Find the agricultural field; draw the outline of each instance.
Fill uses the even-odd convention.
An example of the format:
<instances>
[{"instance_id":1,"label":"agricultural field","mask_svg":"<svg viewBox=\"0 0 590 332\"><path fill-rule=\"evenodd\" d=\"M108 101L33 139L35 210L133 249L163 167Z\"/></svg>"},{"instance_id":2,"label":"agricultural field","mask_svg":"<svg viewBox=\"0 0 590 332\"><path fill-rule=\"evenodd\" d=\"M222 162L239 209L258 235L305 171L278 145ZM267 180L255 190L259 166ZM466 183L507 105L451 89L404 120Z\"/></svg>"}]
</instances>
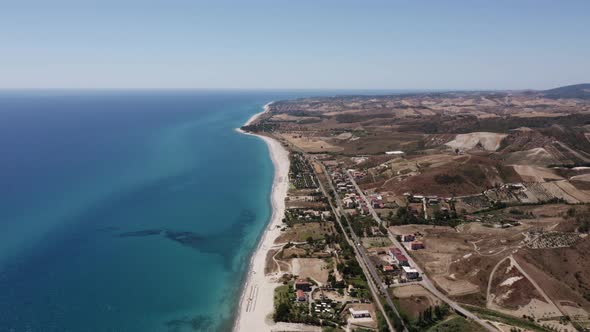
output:
<instances>
[{"instance_id":1,"label":"agricultural field","mask_svg":"<svg viewBox=\"0 0 590 332\"><path fill-rule=\"evenodd\" d=\"M590 239L574 233L563 232L557 234L574 234L560 237L561 248L551 245L544 249L532 248L526 240L526 234L531 233L553 236L555 229L560 229L572 221L559 217L567 213L568 205L540 205L521 207L517 210L512 208L481 215L482 222L474 222L455 227L420 225L410 225L390 227L393 232L399 234L420 234L425 249L410 252L414 258L441 290L461 302L493 309L517 317L524 315L544 319L568 315L583 321L588 318L588 299L584 299L584 294L590 294L586 285L590 285L589 267L584 261L582 252L590 246ZM519 225L506 228L499 227L501 221L517 215ZM576 241L570 241L571 236L576 236ZM577 295L572 292L572 287L578 291ZM518 270L512 265L518 263Z\"/></svg>"},{"instance_id":2,"label":"agricultural field","mask_svg":"<svg viewBox=\"0 0 590 332\"><path fill-rule=\"evenodd\" d=\"M441 301L420 285L408 285L406 286L401 286L390 289L392 294L398 303L399 308L411 319L414 320L418 318L419 314L430 307L433 307L442 303Z\"/></svg>"},{"instance_id":3,"label":"agricultural field","mask_svg":"<svg viewBox=\"0 0 590 332\"><path fill-rule=\"evenodd\" d=\"M429 328L426 332L458 332L456 331L465 332L477 332L481 331L481 326L460 316L454 316Z\"/></svg>"},{"instance_id":4,"label":"agricultural field","mask_svg":"<svg viewBox=\"0 0 590 332\"><path fill-rule=\"evenodd\" d=\"M266 113L245 129L276 138L291 150L290 187L284 226L280 237L267 258L269 270L302 275L318 284L334 284L340 287L333 296L343 299L349 296L343 289L348 284L359 286L361 298L367 298L366 281L334 225L335 215L319 213L339 203L332 193L324 197L320 190L332 182L345 205L341 212L349 215L350 224L368 255L368 263L377 269L396 300L396 305L420 331L480 331L473 323L451 313L433 315L432 308L440 304L439 299L429 296L420 285L398 285L402 272L388 252L393 243L373 220L372 213L377 213L392 233L399 236L413 233L425 248L408 251L410 256L439 291L476 314L491 321L498 330L571 331L590 322L590 266L586 257L590 249L590 131L590 97L581 87L573 86L555 90L522 92L516 91L421 93L377 96L314 97L272 103ZM369 200L364 202L349 175ZM348 255L341 261L341 253L348 250Z\"/></svg>"}]
</instances>

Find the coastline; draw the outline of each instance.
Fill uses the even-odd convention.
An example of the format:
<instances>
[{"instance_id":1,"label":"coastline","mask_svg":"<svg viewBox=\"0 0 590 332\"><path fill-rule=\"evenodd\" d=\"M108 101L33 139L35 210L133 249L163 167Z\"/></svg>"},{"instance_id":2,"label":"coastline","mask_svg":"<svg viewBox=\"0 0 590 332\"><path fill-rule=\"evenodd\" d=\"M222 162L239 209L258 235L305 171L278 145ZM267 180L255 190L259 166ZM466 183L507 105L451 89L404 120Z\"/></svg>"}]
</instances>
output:
<instances>
[{"instance_id":1,"label":"coastline","mask_svg":"<svg viewBox=\"0 0 590 332\"><path fill-rule=\"evenodd\" d=\"M237 131L243 134L255 136L263 140L267 145L274 168L273 182L271 194L271 201L272 215L256 248L251 257L248 269L248 274L242 288L242 292L235 319L233 331L270 331L273 323L269 316L274 311L274 289L280 285L277 274L266 276L264 272L266 263L266 257L269 250L273 248L274 242L281 233L280 229L285 209L285 199L287 194L288 186L289 159L287 150L277 140L264 136L245 132L238 127ZM268 111L271 103L265 104L263 111L252 116L244 125L249 125L262 114Z\"/></svg>"}]
</instances>

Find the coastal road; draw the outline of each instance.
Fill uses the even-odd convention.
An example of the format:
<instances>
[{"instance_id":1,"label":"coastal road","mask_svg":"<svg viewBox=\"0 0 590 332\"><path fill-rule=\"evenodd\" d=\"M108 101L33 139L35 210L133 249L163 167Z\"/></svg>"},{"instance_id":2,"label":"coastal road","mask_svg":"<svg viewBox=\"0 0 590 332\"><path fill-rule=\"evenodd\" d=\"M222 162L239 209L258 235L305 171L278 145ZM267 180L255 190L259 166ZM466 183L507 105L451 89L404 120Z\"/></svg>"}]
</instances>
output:
<instances>
[{"instance_id":1,"label":"coastal road","mask_svg":"<svg viewBox=\"0 0 590 332\"><path fill-rule=\"evenodd\" d=\"M320 163L324 174L326 175L326 179L334 195L338 208L334 208L332 201L329 198L330 197L319 179L318 173L316 175L321 189L323 193L328 199L331 208L335 215L337 221L347 241L354 249L356 258L364 273L371 291L379 308L387 322L388 326L391 331L397 331L393 326L379 298L379 294L383 295L388 304L399 318L403 326L403 332L408 331L392 300L390 295L371 261L368 256L358 237L349 225L349 229L352 239L348 237L344 226L341 221L342 215L350 225L348 218L343 208L342 203L330 177L324 165Z\"/></svg>"},{"instance_id":2,"label":"coastal road","mask_svg":"<svg viewBox=\"0 0 590 332\"><path fill-rule=\"evenodd\" d=\"M351 182L360 196L367 205L372 216L378 223L386 228L388 236L393 243L395 247L399 248L403 254L407 257L410 264L413 267L419 272L422 277L421 285L432 293L446 303L457 312L466 317L475 321L487 330L491 332L497 332L497 329L471 312L462 307L457 303L449 298L437 289L427 276L415 262L411 256L408 253L405 247L397 240L395 236L387 226L381 219L374 209L370 202L356 182L353 176L348 171L346 172Z\"/></svg>"},{"instance_id":3,"label":"coastal road","mask_svg":"<svg viewBox=\"0 0 590 332\"><path fill-rule=\"evenodd\" d=\"M339 210L334 207L330 196L320 180L319 181L319 176L316 172L316 176L320 188L325 197L327 198L330 206L334 214L338 224L343 233L347 242L353 247L357 261L366 277L370 290L379 310L381 311L387 323L388 327L392 332L396 332L396 330L393 326L379 298L379 292L371 277L368 267L369 265L364 262L358 247L354 241L349 238L341 221L341 214ZM334 190L333 185L323 164L320 164L323 170L330 187Z\"/></svg>"}]
</instances>

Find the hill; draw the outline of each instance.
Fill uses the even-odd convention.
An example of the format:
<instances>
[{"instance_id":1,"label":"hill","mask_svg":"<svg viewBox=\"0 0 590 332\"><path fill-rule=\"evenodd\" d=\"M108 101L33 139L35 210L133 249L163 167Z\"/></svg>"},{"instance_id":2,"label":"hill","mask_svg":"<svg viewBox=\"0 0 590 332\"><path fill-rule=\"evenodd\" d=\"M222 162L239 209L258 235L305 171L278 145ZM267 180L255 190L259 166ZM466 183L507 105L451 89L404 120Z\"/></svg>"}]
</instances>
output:
<instances>
[{"instance_id":1,"label":"hill","mask_svg":"<svg viewBox=\"0 0 590 332\"><path fill-rule=\"evenodd\" d=\"M590 99L590 83L584 83L586 84L581 84L565 86L543 91L542 93L544 97L553 99L568 98L586 99Z\"/></svg>"}]
</instances>

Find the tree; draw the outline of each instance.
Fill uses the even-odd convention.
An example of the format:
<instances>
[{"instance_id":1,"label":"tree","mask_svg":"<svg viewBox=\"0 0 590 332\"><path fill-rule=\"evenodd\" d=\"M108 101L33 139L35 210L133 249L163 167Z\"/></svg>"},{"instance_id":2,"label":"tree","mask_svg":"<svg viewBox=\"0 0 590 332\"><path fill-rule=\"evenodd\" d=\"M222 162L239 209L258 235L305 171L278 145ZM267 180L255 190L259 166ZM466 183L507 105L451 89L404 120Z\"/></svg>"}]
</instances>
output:
<instances>
[{"instance_id":1,"label":"tree","mask_svg":"<svg viewBox=\"0 0 590 332\"><path fill-rule=\"evenodd\" d=\"M444 305L438 305L434 307L434 317L436 321L441 320L448 314L448 306Z\"/></svg>"},{"instance_id":2,"label":"tree","mask_svg":"<svg viewBox=\"0 0 590 332\"><path fill-rule=\"evenodd\" d=\"M432 321L432 307L428 307L423 313L423 320L427 323L431 323Z\"/></svg>"},{"instance_id":3,"label":"tree","mask_svg":"<svg viewBox=\"0 0 590 332\"><path fill-rule=\"evenodd\" d=\"M282 321L289 321L289 317L291 312L291 310L290 306L286 303L282 302L277 307L273 316L273 320L277 322Z\"/></svg>"}]
</instances>

